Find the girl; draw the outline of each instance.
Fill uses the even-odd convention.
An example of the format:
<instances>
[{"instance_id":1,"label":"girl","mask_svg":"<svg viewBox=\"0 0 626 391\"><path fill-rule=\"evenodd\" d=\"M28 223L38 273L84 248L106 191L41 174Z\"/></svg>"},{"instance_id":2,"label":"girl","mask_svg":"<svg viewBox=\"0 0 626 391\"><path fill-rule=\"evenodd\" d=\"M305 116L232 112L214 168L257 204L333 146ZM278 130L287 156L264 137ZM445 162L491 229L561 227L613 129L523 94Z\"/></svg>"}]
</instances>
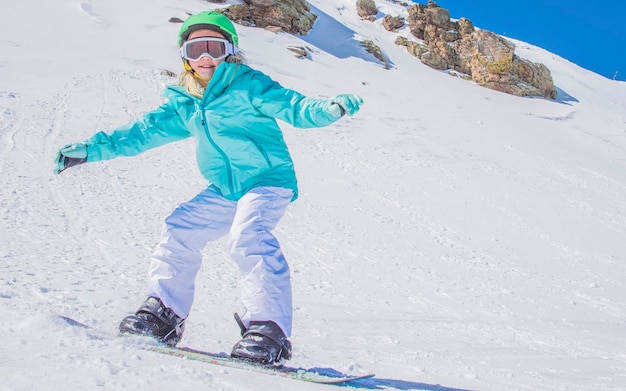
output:
<instances>
[{"instance_id":1,"label":"girl","mask_svg":"<svg viewBox=\"0 0 626 391\"><path fill-rule=\"evenodd\" d=\"M56 175L70 167L84 163L136 155L149 149L190 137L195 138L197 164L210 185L191 200L180 205L165 219L161 240L152 256L149 274L148 298L135 313L124 318L119 326L122 333L147 335L174 346L182 337L185 321L192 307L195 279L201 264L201 251L207 243L227 235L230 254L241 270L241 297L245 310L243 317L235 316L242 330L242 339L235 344L230 356L269 365L280 365L291 356L292 300L289 266L272 231L298 193L294 166L276 119L300 128L323 127L358 111L362 102L361 98L348 94L338 95L329 100L313 99L281 86L264 74L245 65L238 49L238 35L231 21L219 12L202 12L188 17L179 32L178 43L185 70L180 76L178 86L168 87L164 93L165 103L136 122L107 133L99 132L84 142L65 146L57 154L54 171Z\"/></svg>"}]
</instances>

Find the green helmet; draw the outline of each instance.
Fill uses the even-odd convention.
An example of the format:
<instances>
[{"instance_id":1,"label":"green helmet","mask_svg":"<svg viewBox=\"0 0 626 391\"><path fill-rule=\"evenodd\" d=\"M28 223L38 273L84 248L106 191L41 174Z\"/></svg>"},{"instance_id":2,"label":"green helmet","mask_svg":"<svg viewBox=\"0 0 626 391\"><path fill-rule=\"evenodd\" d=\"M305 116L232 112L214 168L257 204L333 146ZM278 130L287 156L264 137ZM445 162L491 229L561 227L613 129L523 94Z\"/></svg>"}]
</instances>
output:
<instances>
[{"instance_id":1,"label":"green helmet","mask_svg":"<svg viewBox=\"0 0 626 391\"><path fill-rule=\"evenodd\" d=\"M220 13L211 11L205 11L190 16L186 19L181 28L178 37L178 43L179 47L187 40L190 34L194 31L202 29L207 29L215 31L221 34L231 43L236 47L238 47L238 35L232 22L224 15Z\"/></svg>"}]
</instances>

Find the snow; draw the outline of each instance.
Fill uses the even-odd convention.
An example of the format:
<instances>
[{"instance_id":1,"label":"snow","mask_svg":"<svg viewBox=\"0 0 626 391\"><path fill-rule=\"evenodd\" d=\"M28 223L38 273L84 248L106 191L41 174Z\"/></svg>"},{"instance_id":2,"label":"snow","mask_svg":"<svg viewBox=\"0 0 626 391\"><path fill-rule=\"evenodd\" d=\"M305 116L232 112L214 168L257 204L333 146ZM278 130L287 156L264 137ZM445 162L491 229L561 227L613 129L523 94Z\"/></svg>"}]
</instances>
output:
<instances>
[{"instance_id":1,"label":"snow","mask_svg":"<svg viewBox=\"0 0 626 391\"><path fill-rule=\"evenodd\" d=\"M292 269L295 307L292 366L331 368L347 373L374 372L378 377L355 385L361 388L411 390L624 390L626 384L626 84L601 77L540 48L515 40L518 55L549 66L559 93L557 100L519 98L492 91L424 66L394 42L396 34L383 30L380 17L405 13L399 5L381 0L379 19L373 23L359 20L352 0L310 0L325 27L305 38L239 26L240 42L249 63L287 86L317 98L352 92L364 98L362 112L326 128L302 131L282 126L297 167L301 192L276 231ZM127 341L114 338L120 318L136 309L144 297L149 257L158 239L163 218L178 204L198 193L206 183L197 172L191 140L173 144L130 158L83 165L54 177L51 163L59 147L132 121L161 103L160 91L175 80L164 72L182 70L175 43L179 26L167 20L221 5L195 0L123 0L37 1L4 3L0 18L0 219L0 311L5 329L0 335L0 390L112 389L317 390L326 387L208 365L143 351ZM196 301L181 345L228 353L240 335L231 314L239 309L238 274L220 240L204 249L205 261L197 281ZM70 315L111 336L104 340L90 340L83 331L55 323L53 314ZM393 67L388 71L349 37L370 39L380 46ZM288 46L308 46L311 58L297 59Z\"/></svg>"}]
</instances>

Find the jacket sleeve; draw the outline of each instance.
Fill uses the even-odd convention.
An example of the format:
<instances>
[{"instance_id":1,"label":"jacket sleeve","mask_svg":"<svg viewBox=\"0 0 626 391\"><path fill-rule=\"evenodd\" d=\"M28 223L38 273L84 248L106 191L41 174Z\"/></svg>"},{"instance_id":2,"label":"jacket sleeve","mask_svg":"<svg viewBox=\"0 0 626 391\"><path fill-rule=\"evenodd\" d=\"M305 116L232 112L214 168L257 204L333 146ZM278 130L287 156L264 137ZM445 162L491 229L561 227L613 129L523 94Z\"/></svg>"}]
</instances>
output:
<instances>
[{"instance_id":1,"label":"jacket sleeve","mask_svg":"<svg viewBox=\"0 0 626 391\"><path fill-rule=\"evenodd\" d=\"M250 94L252 103L259 112L267 116L282 120L298 128L304 128L323 127L333 123L339 119L329 113L328 109L331 104L330 100L318 99L309 98L296 91L282 87L280 84L261 72L255 72L251 78L250 89Z\"/></svg>"},{"instance_id":2,"label":"jacket sleeve","mask_svg":"<svg viewBox=\"0 0 626 391\"><path fill-rule=\"evenodd\" d=\"M116 129L110 133L99 132L86 141L88 162L107 160L122 156L135 156L147 150L169 143L187 138L191 136L180 116L168 101L157 109L147 114L141 119L135 122Z\"/></svg>"}]
</instances>

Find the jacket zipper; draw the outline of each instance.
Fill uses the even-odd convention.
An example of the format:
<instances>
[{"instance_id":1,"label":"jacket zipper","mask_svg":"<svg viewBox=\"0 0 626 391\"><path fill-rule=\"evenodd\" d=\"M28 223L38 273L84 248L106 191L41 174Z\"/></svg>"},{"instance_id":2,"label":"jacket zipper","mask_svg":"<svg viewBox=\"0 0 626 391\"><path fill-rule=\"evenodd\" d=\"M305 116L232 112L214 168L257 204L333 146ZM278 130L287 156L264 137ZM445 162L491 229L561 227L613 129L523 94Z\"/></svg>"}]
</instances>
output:
<instances>
[{"instance_id":1,"label":"jacket zipper","mask_svg":"<svg viewBox=\"0 0 626 391\"><path fill-rule=\"evenodd\" d=\"M202 125L206 135L210 143L217 151L221 156L225 163L226 167L226 172L228 179L228 184L231 196L236 192L234 190L233 177L232 168L228 157L222 148L220 148L211 135L209 131L207 122L206 117L206 113L204 109L205 100L207 95L206 94L202 101L201 109L202 113Z\"/></svg>"}]
</instances>

